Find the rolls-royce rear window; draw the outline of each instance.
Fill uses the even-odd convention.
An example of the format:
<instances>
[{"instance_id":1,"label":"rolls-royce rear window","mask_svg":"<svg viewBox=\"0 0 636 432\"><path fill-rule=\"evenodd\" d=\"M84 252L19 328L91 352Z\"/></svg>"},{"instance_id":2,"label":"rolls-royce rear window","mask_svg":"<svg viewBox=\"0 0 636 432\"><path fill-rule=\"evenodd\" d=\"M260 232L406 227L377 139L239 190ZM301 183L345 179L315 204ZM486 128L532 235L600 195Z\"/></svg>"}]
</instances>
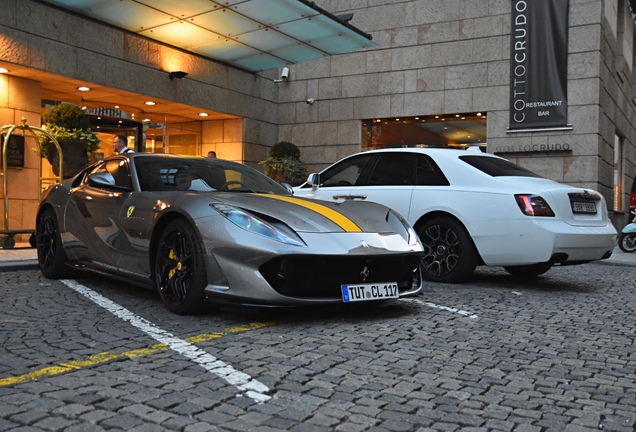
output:
<instances>
[{"instance_id":1,"label":"rolls-royce rear window","mask_svg":"<svg viewBox=\"0 0 636 432\"><path fill-rule=\"evenodd\" d=\"M479 170L493 177L507 176L528 177L536 177L541 178L542 176L513 163L507 160L494 157L484 156L478 156L468 155L466 156L460 156L461 160Z\"/></svg>"}]
</instances>

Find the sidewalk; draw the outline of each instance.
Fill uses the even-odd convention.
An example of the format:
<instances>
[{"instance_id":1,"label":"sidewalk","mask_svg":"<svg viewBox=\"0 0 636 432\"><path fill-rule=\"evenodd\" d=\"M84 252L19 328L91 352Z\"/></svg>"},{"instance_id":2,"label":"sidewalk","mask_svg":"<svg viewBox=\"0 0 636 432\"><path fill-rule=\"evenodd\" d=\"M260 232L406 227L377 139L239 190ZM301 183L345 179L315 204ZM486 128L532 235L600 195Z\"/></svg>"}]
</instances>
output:
<instances>
[{"instance_id":1,"label":"sidewalk","mask_svg":"<svg viewBox=\"0 0 636 432\"><path fill-rule=\"evenodd\" d=\"M31 247L28 243L17 243L13 249L4 249L0 248L0 272L20 270L38 270L37 254L36 249ZM616 246L612 255L608 260L597 261L602 264L629 266L636 266L636 252L632 253L625 253Z\"/></svg>"},{"instance_id":2,"label":"sidewalk","mask_svg":"<svg viewBox=\"0 0 636 432\"><path fill-rule=\"evenodd\" d=\"M33 248L27 243L16 243L14 249L4 249L0 248L0 272L22 270L34 270L38 269L37 253L35 248Z\"/></svg>"}]
</instances>

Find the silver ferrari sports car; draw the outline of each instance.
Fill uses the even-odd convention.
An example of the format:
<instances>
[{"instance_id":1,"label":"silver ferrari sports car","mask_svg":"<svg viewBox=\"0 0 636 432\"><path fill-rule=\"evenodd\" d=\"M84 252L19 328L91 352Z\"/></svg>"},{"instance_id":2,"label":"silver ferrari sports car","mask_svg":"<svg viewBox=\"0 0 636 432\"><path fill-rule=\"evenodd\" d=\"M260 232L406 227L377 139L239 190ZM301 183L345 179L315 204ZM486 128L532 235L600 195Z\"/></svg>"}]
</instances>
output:
<instances>
[{"instance_id":1,"label":"silver ferrari sports car","mask_svg":"<svg viewBox=\"0 0 636 432\"><path fill-rule=\"evenodd\" d=\"M333 203L292 197L291 191L248 166L224 160L147 153L112 156L86 169L73 178L52 186L44 192L37 214L37 254L42 273L48 278L70 278L79 270L89 270L158 290L165 305L173 312L182 314L199 312L205 300L252 305L298 305L390 299L417 294L421 290L420 263L423 248L410 224L399 214L382 205L364 202Z\"/></svg>"}]
</instances>

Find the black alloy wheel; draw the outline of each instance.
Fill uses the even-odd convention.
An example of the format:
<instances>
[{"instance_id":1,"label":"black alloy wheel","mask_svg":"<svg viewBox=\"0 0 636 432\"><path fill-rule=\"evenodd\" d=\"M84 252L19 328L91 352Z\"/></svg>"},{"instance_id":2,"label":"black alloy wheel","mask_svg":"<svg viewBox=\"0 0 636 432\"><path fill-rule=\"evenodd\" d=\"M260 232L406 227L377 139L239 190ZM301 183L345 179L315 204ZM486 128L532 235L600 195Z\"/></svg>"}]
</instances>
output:
<instances>
[{"instance_id":1,"label":"black alloy wheel","mask_svg":"<svg viewBox=\"0 0 636 432\"><path fill-rule=\"evenodd\" d=\"M204 289L207 284L207 280L203 254L198 236L190 224L186 220L179 219L170 223L165 229L161 235L155 262L155 278L160 297L169 310L178 314L194 314L202 311L205 296Z\"/></svg>"},{"instance_id":2,"label":"black alloy wheel","mask_svg":"<svg viewBox=\"0 0 636 432\"><path fill-rule=\"evenodd\" d=\"M48 278L55 279L70 278L76 275L77 271L66 265L67 259L61 240L58 221L55 213L52 208L48 208L41 214L36 232L36 247L39 267L43 275Z\"/></svg>"},{"instance_id":3,"label":"black alloy wheel","mask_svg":"<svg viewBox=\"0 0 636 432\"><path fill-rule=\"evenodd\" d=\"M461 282L471 276L478 262L478 253L470 236L462 224L454 218L439 216L426 221L417 231L424 248L424 255L421 261L422 265L423 277L428 280L438 282Z\"/></svg>"},{"instance_id":4,"label":"black alloy wheel","mask_svg":"<svg viewBox=\"0 0 636 432\"><path fill-rule=\"evenodd\" d=\"M536 277L545 273L552 268L553 264L551 263L538 263L530 265L510 266L504 266L504 269L513 276L527 278L532 278Z\"/></svg>"}]
</instances>

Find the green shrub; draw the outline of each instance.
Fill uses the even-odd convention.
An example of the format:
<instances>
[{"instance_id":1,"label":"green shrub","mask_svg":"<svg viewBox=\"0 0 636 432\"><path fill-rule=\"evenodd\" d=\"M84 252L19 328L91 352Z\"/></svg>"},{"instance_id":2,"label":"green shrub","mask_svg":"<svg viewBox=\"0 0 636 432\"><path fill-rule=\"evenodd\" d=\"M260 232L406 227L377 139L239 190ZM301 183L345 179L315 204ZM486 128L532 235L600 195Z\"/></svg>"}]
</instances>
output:
<instances>
[{"instance_id":1,"label":"green shrub","mask_svg":"<svg viewBox=\"0 0 636 432\"><path fill-rule=\"evenodd\" d=\"M300 151L296 145L290 142L283 141L274 145L270 151L270 158L280 159L287 158L296 159L300 159Z\"/></svg>"},{"instance_id":2,"label":"green shrub","mask_svg":"<svg viewBox=\"0 0 636 432\"><path fill-rule=\"evenodd\" d=\"M86 151L88 155L93 153L100 148L100 140L95 133L90 130L89 116L79 106L68 103L61 103L46 111L43 116L43 128L55 138L58 142L61 141L77 140L86 142ZM36 149L41 157L48 157L50 151L53 144L46 135L41 135L39 139L39 148Z\"/></svg>"},{"instance_id":3,"label":"green shrub","mask_svg":"<svg viewBox=\"0 0 636 432\"><path fill-rule=\"evenodd\" d=\"M307 166L300 158L300 151L297 146L290 142L284 141L274 145L270 151L270 157L267 159L258 163L264 166L264 173L271 178L280 183L285 182L295 186L302 184L307 178Z\"/></svg>"}]
</instances>

